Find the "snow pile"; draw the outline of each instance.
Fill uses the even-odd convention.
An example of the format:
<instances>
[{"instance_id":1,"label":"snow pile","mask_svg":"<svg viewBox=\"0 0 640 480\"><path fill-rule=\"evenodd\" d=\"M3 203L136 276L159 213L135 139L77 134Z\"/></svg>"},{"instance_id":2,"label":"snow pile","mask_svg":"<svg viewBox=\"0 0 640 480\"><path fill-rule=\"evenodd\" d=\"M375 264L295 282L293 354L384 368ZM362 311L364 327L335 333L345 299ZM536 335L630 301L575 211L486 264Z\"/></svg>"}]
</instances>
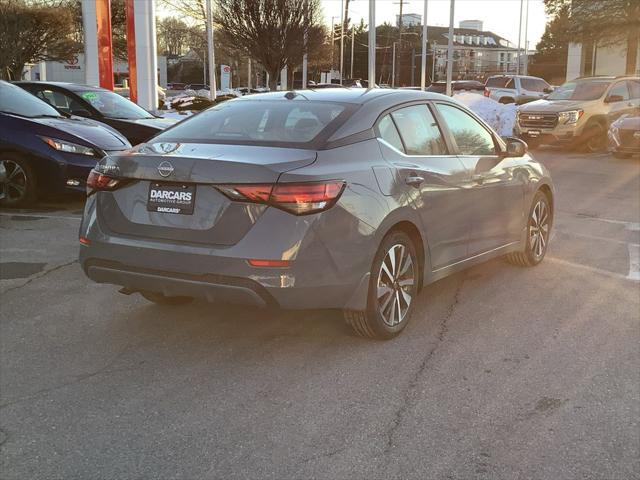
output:
<instances>
[{"instance_id":1,"label":"snow pile","mask_svg":"<svg viewBox=\"0 0 640 480\"><path fill-rule=\"evenodd\" d=\"M492 127L500 136L512 136L515 123L517 105L513 104L502 104L490 98L485 97L480 94L468 92L454 94L454 98L469 108Z\"/></svg>"}]
</instances>

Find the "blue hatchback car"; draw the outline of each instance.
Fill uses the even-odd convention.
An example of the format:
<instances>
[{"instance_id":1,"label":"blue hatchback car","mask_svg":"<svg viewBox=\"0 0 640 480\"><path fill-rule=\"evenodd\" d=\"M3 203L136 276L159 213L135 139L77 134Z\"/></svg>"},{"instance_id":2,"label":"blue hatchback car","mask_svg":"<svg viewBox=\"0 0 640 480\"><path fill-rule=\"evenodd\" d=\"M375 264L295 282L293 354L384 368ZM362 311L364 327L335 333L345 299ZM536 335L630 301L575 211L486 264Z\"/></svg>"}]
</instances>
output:
<instances>
[{"instance_id":1,"label":"blue hatchback car","mask_svg":"<svg viewBox=\"0 0 640 480\"><path fill-rule=\"evenodd\" d=\"M26 206L34 202L40 194L78 190L84 191L88 174L98 161L107 154L122 151L131 147L127 139L111 127L98 122L78 117L64 116L48 104L20 88L0 80L0 164L5 174L0 179L0 205L17 207Z\"/></svg>"}]
</instances>

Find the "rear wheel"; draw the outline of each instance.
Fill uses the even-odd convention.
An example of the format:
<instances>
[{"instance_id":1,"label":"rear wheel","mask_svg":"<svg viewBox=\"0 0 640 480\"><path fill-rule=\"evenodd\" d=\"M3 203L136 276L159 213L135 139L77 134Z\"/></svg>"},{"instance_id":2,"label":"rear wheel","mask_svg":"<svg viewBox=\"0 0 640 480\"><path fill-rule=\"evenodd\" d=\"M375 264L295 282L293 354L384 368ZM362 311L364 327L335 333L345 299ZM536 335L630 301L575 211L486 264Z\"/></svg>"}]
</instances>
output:
<instances>
[{"instance_id":1,"label":"rear wheel","mask_svg":"<svg viewBox=\"0 0 640 480\"><path fill-rule=\"evenodd\" d=\"M174 305L174 306L187 304L193 301L193 297L179 296L166 296L162 294L154 292L140 292L143 297L147 300L153 303L161 305Z\"/></svg>"},{"instance_id":2,"label":"rear wheel","mask_svg":"<svg viewBox=\"0 0 640 480\"><path fill-rule=\"evenodd\" d=\"M367 307L366 311L345 311L344 316L346 321L359 336L380 339L390 339L399 334L406 326L412 313L418 289L418 283L419 268L417 258L416 249L408 235L401 231L396 231L387 235L381 244L373 262L370 279Z\"/></svg>"},{"instance_id":3,"label":"rear wheel","mask_svg":"<svg viewBox=\"0 0 640 480\"><path fill-rule=\"evenodd\" d=\"M535 194L530 212L527 227L527 239L524 251L509 253L506 257L509 262L517 266L530 267L537 265L543 260L547 250L552 222L552 213L548 197L544 193L539 191Z\"/></svg>"},{"instance_id":4,"label":"rear wheel","mask_svg":"<svg viewBox=\"0 0 640 480\"><path fill-rule=\"evenodd\" d=\"M10 153L0 153L0 162L4 168L5 172L5 177L0 187L4 195L0 201L0 205L7 207L21 207L28 206L35 202L37 195L35 174L28 162L22 157L16 154Z\"/></svg>"}]
</instances>

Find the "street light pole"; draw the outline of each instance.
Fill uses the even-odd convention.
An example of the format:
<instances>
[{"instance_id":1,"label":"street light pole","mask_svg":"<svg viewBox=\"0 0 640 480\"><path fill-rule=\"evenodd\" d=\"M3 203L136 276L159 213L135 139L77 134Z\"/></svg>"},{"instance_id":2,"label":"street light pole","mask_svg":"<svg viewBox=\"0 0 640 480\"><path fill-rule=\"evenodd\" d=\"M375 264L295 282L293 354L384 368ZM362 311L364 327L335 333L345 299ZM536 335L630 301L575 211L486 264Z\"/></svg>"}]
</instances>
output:
<instances>
[{"instance_id":1,"label":"street light pole","mask_svg":"<svg viewBox=\"0 0 640 480\"><path fill-rule=\"evenodd\" d=\"M211 0L206 0L206 20L207 42L208 50L209 68L210 96L212 100L216 100L216 78L214 45L213 30L213 18Z\"/></svg>"},{"instance_id":2,"label":"street light pole","mask_svg":"<svg viewBox=\"0 0 640 480\"><path fill-rule=\"evenodd\" d=\"M304 39L304 49L302 71L302 89L307 89L308 64L308 56L307 52L308 46L308 28L309 24L308 13L308 0L305 0L304 9L305 24Z\"/></svg>"},{"instance_id":3,"label":"street light pole","mask_svg":"<svg viewBox=\"0 0 640 480\"><path fill-rule=\"evenodd\" d=\"M396 43L398 43L394 41L393 43L392 56L392 88L395 88L395 77L396 57Z\"/></svg>"},{"instance_id":4,"label":"street light pole","mask_svg":"<svg viewBox=\"0 0 640 480\"><path fill-rule=\"evenodd\" d=\"M368 47L368 88L373 88L375 81L375 72L376 60L375 56L376 40L375 11L375 0L369 0L369 18Z\"/></svg>"},{"instance_id":5,"label":"street light pole","mask_svg":"<svg viewBox=\"0 0 640 480\"><path fill-rule=\"evenodd\" d=\"M452 92L452 85L453 63L453 44L454 26L454 22L455 0L450 0L450 17L448 35L449 36L448 40L447 63L446 91L447 96L451 96Z\"/></svg>"},{"instance_id":6,"label":"street light pole","mask_svg":"<svg viewBox=\"0 0 640 480\"><path fill-rule=\"evenodd\" d=\"M523 4L523 0L520 0L521 3L520 6L519 31L518 36L517 62L517 66L516 71L519 76L520 72L521 50L521 38L522 24Z\"/></svg>"},{"instance_id":7,"label":"street light pole","mask_svg":"<svg viewBox=\"0 0 640 480\"><path fill-rule=\"evenodd\" d=\"M426 87L426 80L427 58L428 39L427 34L428 27L427 26L428 0L424 0L423 26L422 31L422 55L421 62L421 90L425 91Z\"/></svg>"},{"instance_id":8,"label":"street light pole","mask_svg":"<svg viewBox=\"0 0 640 480\"><path fill-rule=\"evenodd\" d=\"M350 73L350 78L354 79L354 52L355 32L355 23L352 27L351 49Z\"/></svg>"},{"instance_id":9,"label":"street light pole","mask_svg":"<svg viewBox=\"0 0 640 480\"><path fill-rule=\"evenodd\" d=\"M343 82L343 77L344 55L344 17L345 19L344 10L344 0L341 0L341 25L340 50L340 86Z\"/></svg>"},{"instance_id":10,"label":"street light pole","mask_svg":"<svg viewBox=\"0 0 640 480\"><path fill-rule=\"evenodd\" d=\"M524 43L525 62L524 65L524 75L528 75L528 24L529 4L529 0L526 0L525 26Z\"/></svg>"}]
</instances>

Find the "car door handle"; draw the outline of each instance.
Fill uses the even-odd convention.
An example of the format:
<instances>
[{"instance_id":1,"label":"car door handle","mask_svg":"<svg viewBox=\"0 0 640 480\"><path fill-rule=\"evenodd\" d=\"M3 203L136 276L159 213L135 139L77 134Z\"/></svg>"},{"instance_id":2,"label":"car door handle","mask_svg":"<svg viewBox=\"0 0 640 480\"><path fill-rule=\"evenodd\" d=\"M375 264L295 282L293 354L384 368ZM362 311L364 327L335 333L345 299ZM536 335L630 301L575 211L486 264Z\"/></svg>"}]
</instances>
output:
<instances>
[{"instance_id":1,"label":"car door handle","mask_svg":"<svg viewBox=\"0 0 640 480\"><path fill-rule=\"evenodd\" d=\"M424 178L420 176L409 176L405 178L405 182L406 184L417 188L418 187L424 182Z\"/></svg>"},{"instance_id":2,"label":"car door handle","mask_svg":"<svg viewBox=\"0 0 640 480\"><path fill-rule=\"evenodd\" d=\"M472 180L478 184L483 184L485 179L485 176L481 174L475 174L471 176Z\"/></svg>"}]
</instances>

